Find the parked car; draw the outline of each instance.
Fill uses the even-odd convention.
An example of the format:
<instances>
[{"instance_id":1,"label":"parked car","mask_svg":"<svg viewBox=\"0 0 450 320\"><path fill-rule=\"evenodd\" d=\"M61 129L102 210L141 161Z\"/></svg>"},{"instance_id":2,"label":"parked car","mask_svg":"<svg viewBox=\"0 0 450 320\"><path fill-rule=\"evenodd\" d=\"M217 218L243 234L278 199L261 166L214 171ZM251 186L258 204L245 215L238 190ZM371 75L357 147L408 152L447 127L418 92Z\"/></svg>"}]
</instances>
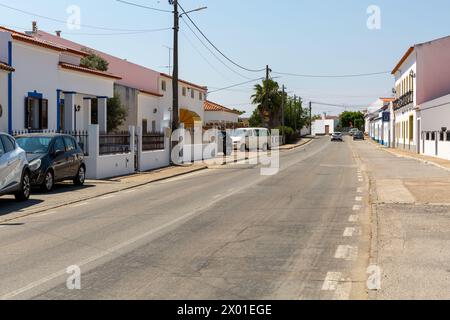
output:
<instances>
[{"instance_id":1,"label":"parked car","mask_svg":"<svg viewBox=\"0 0 450 320\"><path fill-rule=\"evenodd\" d=\"M339 132L336 132L331 135L331 140L332 142L337 141L343 142L343 134Z\"/></svg>"},{"instance_id":2,"label":"parked car","mask_svg":"<svg viewBox=\"0 0 450 320\"><path fill-rule=\"evenodd\" d=\"M359 129L355 128L353 128L349 131L349 135L352 136L358 132L359 132Z\"/></svg>"},{"instance_id":3,"label":"parked car","mask_svg":"<svg viewBox=\"0 0 450 320\"><path fill-rule=\"evenodd\" d=\"M20 148L13 137L3 133L0 133L0 195L4 195L9 194L14 195L17 201L25 201L29 199L31 191L30 175L30 171L25 151Z\"/></svg>"},{"instance_id":4,"label":"parked car","mask_svg":"<svg viewBox=\"0 0 450 320\"><path fill-rule=\"evenodd\" d=\"M26 152L31 172L31 182L32 186L39 186L45 192L49 192L53 189L56 182L67 180L72 180L75 185L80 186L85 183L86 167L84 160L84 153L76 141L72 136L59 134L30 134L19 136L16 140L18 145Z\"/></svg>"},{"instance_id":5,"label":"parked car","mask_svg":"<svg viewBox=\"0 0 450 320\"><path fill-rule=\"evenodd\" d=\"M243 129L238 129L233 132L232 137L233 145L234 149L237 149L243 151L253 149L261 150L265 151L270 150L272 145L271 140L271 135L268 129L264 128L241 128Z\"/></svg>"},{"instance_id":6,"label":"parked car","mask_svg":"<svg viewBox=\"0 0 450 320\"><path fill-rule=\"evenodd\" d=\"M360 131L359 131L353 135L353 140L365 140L364 133Z\"/></svg>"}]
</instances>

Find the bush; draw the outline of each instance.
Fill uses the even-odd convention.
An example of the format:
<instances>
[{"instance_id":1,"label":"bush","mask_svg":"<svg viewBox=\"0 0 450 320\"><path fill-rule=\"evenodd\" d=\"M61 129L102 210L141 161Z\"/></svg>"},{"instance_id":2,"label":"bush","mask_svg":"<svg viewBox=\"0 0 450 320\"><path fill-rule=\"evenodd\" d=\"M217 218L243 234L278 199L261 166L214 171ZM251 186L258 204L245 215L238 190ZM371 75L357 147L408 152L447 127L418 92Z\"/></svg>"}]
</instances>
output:
<instances>
[{"instance_id":1,"label":"bush","mask_svg":"<svg viewBox=\"0 0 450 320\"><path fill-rule=\"evenodd\" d=\"M282 127L282 126L275 128L280 131L279 132L281 137L283 134L283 128L284 130L284 134L286 138L286 143L288 144L298 142L296 141L300 138L299 137L298 133L295 132L293 128L286 126Z\"/></svg>"}]
</instances>

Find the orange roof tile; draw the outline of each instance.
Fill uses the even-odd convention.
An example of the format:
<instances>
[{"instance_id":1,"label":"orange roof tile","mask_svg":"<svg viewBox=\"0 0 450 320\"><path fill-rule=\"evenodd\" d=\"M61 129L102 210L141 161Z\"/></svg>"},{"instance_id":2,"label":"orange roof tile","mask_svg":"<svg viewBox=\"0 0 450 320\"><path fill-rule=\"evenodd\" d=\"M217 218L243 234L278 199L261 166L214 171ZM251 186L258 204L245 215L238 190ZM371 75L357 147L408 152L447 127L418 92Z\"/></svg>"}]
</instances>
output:
<instances>
[{"instance_id":1,"label":"orange roof tile","mask_svg":"<svg viewBox=\"0 0 450 320\"><path fill-rule=\"evenodd\" d=\"M24 33L0 26L0 31L2 30L11 33L11 37L15 40L28 43L34 45L61 52L67 52L78 55L84 57L88 56L90 54L85 52L68 48L46 40L40 39Z\"/></svg>"},{"instance_id":2,"label":"orange roof tile","mask_svg":"<svg viewBox=\"0 0 450 320\"><path fill-rule=\"evenodd\" d=\"M204 104L204 109L205 111L216 112L226 112L240 115L240 112L233 110L230 109L215 103L210 101L205 101Z\"/></svg>"},{"instance_id":3,"label":"orange roof tile","mask_svg":"<svg viewBox=\"0 0 450 320\"><path fill-rule=\"evenodd\" d=\"M414 47L410 47L393 70L391 74L394 75L399 70L402 65L408 58L413 52L414 51Z\"/></svg>"},{"instance_id":4,"label":"orange roof tile","mask_svg":"<svg viewBox=\"0 0 450 320\"><path fill-rule=\"evenodd\" d=\"M183 83L196 88L203 91L207 91L209 89L205 86L202 86L194 84L190 82L180 79L179 78L179 82ZM172 76L169 75L164 73L160 73L160 75L167 78L172 79Z\"/></svg>"},{"instance_id":5,"label":"orange roof tile","mask_svg":"<svg viewBox=\"0 0 450 320\"><path fill-rule=\"evenodd\" d=\"M112 74L110 74L110 73L92 69L75 65L66 63L59 63L60 67L74 71L75 71L92 74L100 76L119 80L122 78Z\"/></svg>"}]
</instances>

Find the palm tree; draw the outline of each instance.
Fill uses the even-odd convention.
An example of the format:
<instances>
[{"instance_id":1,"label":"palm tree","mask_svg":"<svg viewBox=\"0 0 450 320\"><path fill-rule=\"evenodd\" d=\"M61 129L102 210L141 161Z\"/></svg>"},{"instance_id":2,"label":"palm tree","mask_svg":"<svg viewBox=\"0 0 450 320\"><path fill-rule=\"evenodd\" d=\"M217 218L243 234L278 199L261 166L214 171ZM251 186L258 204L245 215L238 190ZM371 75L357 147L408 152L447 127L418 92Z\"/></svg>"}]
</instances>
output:
<instances>
[{"instance_id":1,"label":"palm tree","mask_svg":"<svg viewBox=\"0 0 450 320\"><path fill-rule=\"evenodd\" d=\"M265 125L269 128L274 128L280 125L281 114L281 110L282 94L280 91L279 85L276 81L268 79L268 81L264 80L262 84L257 84L254 88L255 92L252 96L252 104L257 105L257 110L258 110Z\"/></svg>"}]
</instances>

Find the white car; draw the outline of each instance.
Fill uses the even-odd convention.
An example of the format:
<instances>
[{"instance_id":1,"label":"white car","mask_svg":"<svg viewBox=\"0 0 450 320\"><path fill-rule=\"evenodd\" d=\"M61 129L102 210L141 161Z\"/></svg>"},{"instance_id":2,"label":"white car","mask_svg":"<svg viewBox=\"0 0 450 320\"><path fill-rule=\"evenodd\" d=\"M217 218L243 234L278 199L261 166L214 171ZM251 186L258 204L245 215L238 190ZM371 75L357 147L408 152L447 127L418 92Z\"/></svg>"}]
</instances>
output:
<instances>
[{"instance_id":1,"label":"white car","mask_svg":"<svg viewBox=\"0 0 450 320\"><path fill-rule=\"evenodd\" d=\"M266 151L270 149L272 145L271 140L271 135L268 129L264 128L242 128L234 131L231 136L233 143L234 149L244 151L253 149Z\"/></svg>"},{"instance_id":2,"label":"white car","mask_svg":"<svg viewBox=\"0 0 450 320\"><path fill-rule=\"evenodd\" d=\"M29 199L31 192L30 172L26 155L26 152L18 146L14 138L4 133L0 133L0 196L8 194L14 195L17 201L25 201Z\"/></svg>"}]
</instances>

